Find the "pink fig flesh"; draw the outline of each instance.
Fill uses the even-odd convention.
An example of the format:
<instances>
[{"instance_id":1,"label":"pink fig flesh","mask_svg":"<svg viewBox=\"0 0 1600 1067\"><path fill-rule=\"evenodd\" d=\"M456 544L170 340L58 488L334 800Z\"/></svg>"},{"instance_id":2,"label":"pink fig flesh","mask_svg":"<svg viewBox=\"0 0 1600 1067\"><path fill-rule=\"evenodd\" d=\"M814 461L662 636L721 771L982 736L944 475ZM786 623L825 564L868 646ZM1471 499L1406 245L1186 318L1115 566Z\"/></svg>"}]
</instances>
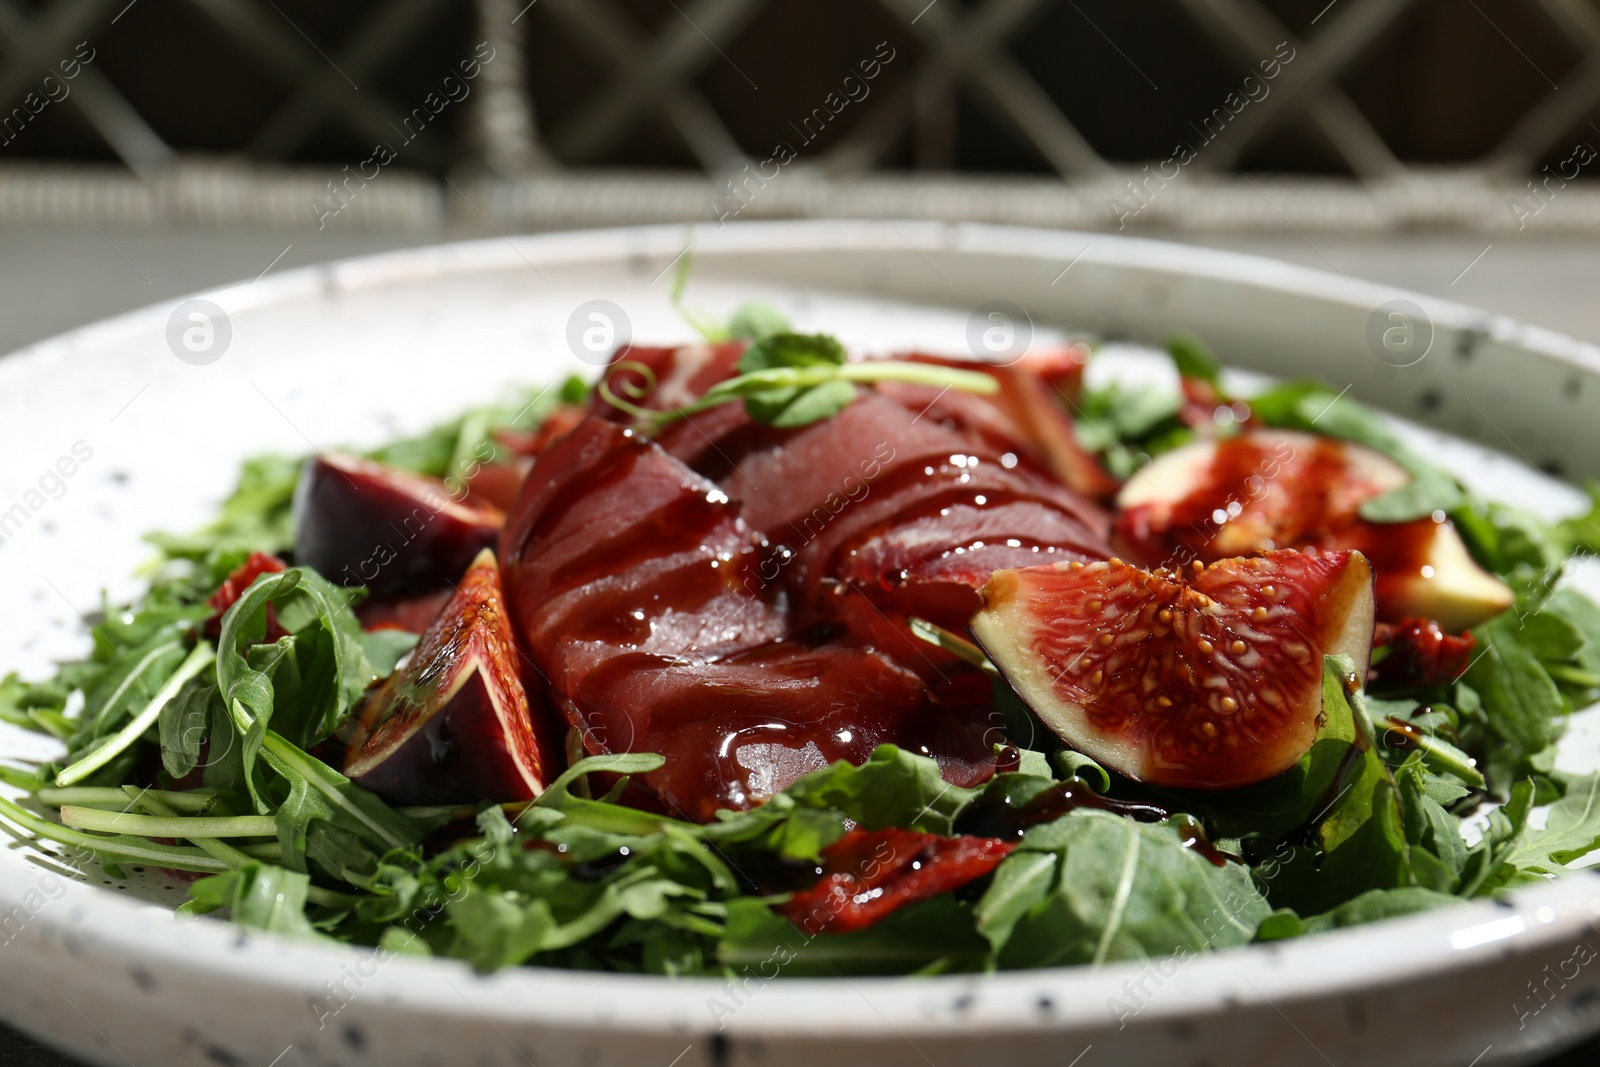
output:
<instances>
[{"instance_id":1,"label":"pink fig flesh","mask_svg":"<svg viewBox=\"0 0 1600 1067\"><path fill-rule=\"evenodd\" d=\"M531 800L544 789L552 746L540 744L530 699L519 677L518 658L494 554L485 550L468 570L447 606L422 635L408 662L369 696L361 711L355 737L346 754L345 774L393 804L419 805Z\"/></svg>"},{"instance_id":2,"label":"pink fig flesh","mask_svg":"<svg viewBox=\"0 0 1600 1067\"><path fill-rule=\"evenodd\" d=\"M1121 561L1059 564L997 572L984 588L985 608L972 619L972 630L1000 671L1045 724L1076 749L1130 778L1151 784L1202 789L1231 789L1274 777L1295 764L1313 744L1322 715L1323 656L1347 654L1364 677L1375 625L1372 570L1360 552L1313 554L1287 550L1173 572L1143 570Z\"/></svg>"}]
</instances>

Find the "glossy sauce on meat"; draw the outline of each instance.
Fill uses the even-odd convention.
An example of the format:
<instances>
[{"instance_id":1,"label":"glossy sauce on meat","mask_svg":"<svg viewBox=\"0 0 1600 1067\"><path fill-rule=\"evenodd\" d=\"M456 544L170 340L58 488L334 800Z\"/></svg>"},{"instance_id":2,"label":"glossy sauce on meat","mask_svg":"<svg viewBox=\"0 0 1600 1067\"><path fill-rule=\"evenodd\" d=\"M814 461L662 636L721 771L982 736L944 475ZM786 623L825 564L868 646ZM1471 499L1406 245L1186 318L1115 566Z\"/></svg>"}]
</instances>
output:
<instances>
[{"instance_id":1,"label":"glossy sauce on meat","mask_svg":"<svg viewBox=\"0 0 1600 1067\"><path fill-rule=\"evenodd\" d=\"M706 820L720 807L746 808L837 758L862 763L877 744L891 742L938 759L953 782L976 783L990 772L981 723L966 723L939 704L918 677L875 650L813 639L791 621L785 589L760 577L767 548L726 494L651 443L593 417L551 446L534 467L501 543L511 610L529 655L588 752L653 751L667 757L667 766L644 777L644 784L665 811Z\"/></svg>"},{"instance_id":2,"label":"glossy sauce on meat","mask_svg":"<svg viewBox=\"0 0 1600 1067\"><path fill-rule=\"evenodd\" d=\"M949 657L909 636L904 618L914 614L960 632L979 605L978 591L996 569L1055 561L1107 559L1106 519L1099 509L1038 471L1021 469L1008 452L997 455L959 434L921 418L898 403L869 391L838 415L746 453L720 482L726 493L743 501L745 517L781 549L781 580L795 592L801 607L846 626L858 639L872 643L928 677L927 664L940 673L953 666Z\"/></svg>"},{"instance_id":3,"label":"glossy sauce on meat","mask_svg":"<svg viewBox=\"0 0 1600 1067\"><path fill-rule=\"evenodd\" d=\"M740 403L725 404L663 426L652 444L621 428L631 417L600 400L586 420L538 456L501 542L511 609L525 648L587 752L659 751L669 762L642 782L660 808L692 819L710 819L718 807L747 807L835 760L864 761L878 744L891 743L936 759L950 781L972 785L993 774L996 729L990 681L981 672L908 634L906 616L917 614L960 632L979 603L977 591L995 569L1062 559L1106 559L1108 520L1097 506L1058 482L1006 414L973 397L951 399L935 410L917 393L865 390L836 417L796 430L780 430L751 421ZM626 350L605 376L609 388L638 406L662 410L686 405L737 368L741 345Z\"/></svg>"}]
</instances>

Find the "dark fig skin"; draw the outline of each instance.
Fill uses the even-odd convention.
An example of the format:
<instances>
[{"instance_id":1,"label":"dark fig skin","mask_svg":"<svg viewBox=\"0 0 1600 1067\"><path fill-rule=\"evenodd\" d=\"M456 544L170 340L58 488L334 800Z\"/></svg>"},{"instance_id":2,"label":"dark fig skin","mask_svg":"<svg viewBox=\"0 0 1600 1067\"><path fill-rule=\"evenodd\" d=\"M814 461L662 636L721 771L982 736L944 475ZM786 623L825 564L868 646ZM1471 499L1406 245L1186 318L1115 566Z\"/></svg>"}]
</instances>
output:
<instances>
[{"instance_id":1,"label":"dark fig skin","mask_svg":"<svg viewBox=\"0 0 1600 1067\"><path fill-rule=\"evenodd\" d=\"M391 803L403 805L475 804L481 801L510 802L534 799L543 789L554 745L542 744L535 731L546 732L519 675L519 662L494 555L486 549L462 577L456 593L421 638L409 662L366 698L344 761L345 774Z\"/></svg>"},{"instance_id":2,"label":"dark fig skin","mask_svg":"<svg viewBox=\"0 0 1600 1067\"><path fill-rule=\"evenodd\" d=\"M453 591L448 588L411 597L367 599L354 608L364 631L399 630L420 635L438 618L452 597Z\"/></svg>"},{"instance_id":3,"label":"dark fig skin","mask_svg":"<svg viewBox=\"0 0 1600 1067\"><path fill-rule=\"evenodd\" d=\"M514 505L523 483L532 465L532 459L518 456L513 462L484 463L468 478L469 502L488 505L508 512Z\"/></svg>"},{"instance_id":4,"label":"dark fig skin","mask_svg":"<svg viewBox=\"0 0 1600 1067\"><path fill-rule=\"evenodd\" d=\"M381 755L380 761L366 770L366 760L350 770L352 779L392 804L414 806L476 803L481 800L512 802L530 799L537 794L523 778L522 771L505 742L494 706L494 699L483 671L474 664L465 667L469 674L441 710L420 713L429 717L396 748Z\"/></svg>"},{"instance_id":5,"label":"dark fig skin","mask_svg":"<svg viewBox=\"0 0 1600 1067\"><path fill-rule=\"evenodd\" d=\"M366 586L374 598L402 597L447 587L467 568L482 549L493 546L504 523L504 512L482 502L455 499L446 483L350 455L333 453L308 459L297 488L294 503L296 562L312 567L329 580L348 586Z\"/></svg>"}]
</instances>

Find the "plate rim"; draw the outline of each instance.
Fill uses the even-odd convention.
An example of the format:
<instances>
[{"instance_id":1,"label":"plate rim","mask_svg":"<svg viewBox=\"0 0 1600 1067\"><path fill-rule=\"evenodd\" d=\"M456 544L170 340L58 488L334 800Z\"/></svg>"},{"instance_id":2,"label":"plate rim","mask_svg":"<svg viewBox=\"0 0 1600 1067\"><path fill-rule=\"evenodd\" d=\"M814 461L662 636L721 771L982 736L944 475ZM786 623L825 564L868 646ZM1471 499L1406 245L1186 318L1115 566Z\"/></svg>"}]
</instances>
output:
<instances>
[{"instance_id":1,"label":"plate rim","mask_svg":"<svg viewBox=\"0 0 1600 1067\"><path fill-rule=\"evenodd\" d=\"M1251 255L1143 238L967 223L808 221L736 222L725 227L633 226L449 242L341 259L163 300L32 343L0 360L0 384L161 322L176 303L200 296L240 309L281 304L332 287L351 291L444 274L489 273L525 262L619 264L643 257L670 258L689 232L698 255L838 249L917 250L916 236L929 251L1059 260L1074 255L1086 261L1211 277L1342 304L1366 306L1378 296L1412 298L1440 323L1489 332L1522 350L1561 362L1580 373L1600 380L1600 346L1454 302ZM1515 892L1510 903L1477 902L1292 941L1205 953L1183 966L1146 1010L1150 1020L1174 1020L1229 1004L1270 1004L1374 988L1373 975L1340 964L1373 953L1393 962L1396 942L1433 946L1429 953L1407 953L1383 975L1384 983L1446 972L1486 954L1518 954L1574 938L1600 917L1600 881L1580 874ZM928 978L782 979L727 1018L730 1032L774 1036L810 1028L814 1010L838 1033L883 1036L900 1020L970 1032L1027 1027L1051 1029L1099 1028L1107 1023L1103 1001L1148 965L1130 963ZM300 943L216 922L187 923L155 905L139 904L74 881L67 886L68 920L30 923L21 937L42 943L68 930L132 961L153 957L245 986L264 983L314 996L321 988L308 978L366 955L361 948ZM496 1018L564 1027L591 1026L646 1033L680 1026L728 982L521 967L473 979L477 1002ZM371 980L375 998L432 1011L454 1011L444 978L471 971L456 961L396 959ZM1447 947L1463 931L1522 922L1519 931L1453 950ZM980 989L980 1003L958 1016L925 1011L930 998L943 1002ZM28 885L0 871L0 915L20 904ZM1039 995L1050 995L1057 1009L1047 1016L1029 1008ZM1270 1000L1248 980L1270 981L1279 996ZM268 950L240 951L234 945L247 941ZM628 1011L615 1012L614 1000L627 1001Z\"/></svg>"}]
</instances>

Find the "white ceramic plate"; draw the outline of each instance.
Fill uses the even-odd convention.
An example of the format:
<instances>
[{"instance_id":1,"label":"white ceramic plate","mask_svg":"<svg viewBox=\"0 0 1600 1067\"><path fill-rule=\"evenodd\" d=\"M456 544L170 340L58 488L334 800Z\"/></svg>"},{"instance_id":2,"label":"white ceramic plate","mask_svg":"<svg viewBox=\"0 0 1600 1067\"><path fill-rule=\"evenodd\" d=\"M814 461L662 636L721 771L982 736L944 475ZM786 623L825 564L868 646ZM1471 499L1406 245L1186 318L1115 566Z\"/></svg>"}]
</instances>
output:
<instances>
[{"instance_id":1,"label":"white ceramic plate","mask_svg":"<svg viewBox=\"0 0 1600 1067\"><path fill-rule=\"evenodd\" d=\"M1600 476L1600 351L1459 306L1258 259L1100 235L888 222L614 230L445 246L310 268L205 295L223 310L231 338L219 360L201 367L178 360L167 342L172 303L79 330L0 361L0 668L40 673L86 646L81 613L132 594L142 531L204 522L247 454L377 442L424 426L515 383L539 383L585 366L567 349L567 320L582 302L603 297L625 308L637 340L677 341L687 333L668 303L669 266L691 235L697 263L689 303L723 315L751 296L776 302L803 328L826 329L870 349L916 344L961 352L972 309L996 297L1022 305L1037 323L1148 344L1183 326L1200 333L1239 367L1267 375L1318 375L1364 399L1483 444L1445 443L1442 459L1486 492L1555 513L1575 506L1576 494L1535 467ZM462 966L280 941L213 921L177 921L167 908L182 893L145 871L108 891L98 867L20 845L0 849L0 1017L98 1064L439 1064L852 1065L1287 1063L1454 1065L1519 1063L1600 1028L1600 969L1586 944L1600 945L1600 882L1587 873L1519 894L1511 905L1477 904L1310 939L1175 962L925 980L684 982L521 969L482 978ZM1408 326L1431 341L1416 364L1368 343L1376 308L1400 297L1413 302ZM1597 766L1597 732L1586 718L1569 736L1562 760L1572 768ZM12 729L0 734L0 756L49 757L50 744ZM1096 372L1149 373L1150 363L1123 345Z\"/></svg>"}]
</instances>

